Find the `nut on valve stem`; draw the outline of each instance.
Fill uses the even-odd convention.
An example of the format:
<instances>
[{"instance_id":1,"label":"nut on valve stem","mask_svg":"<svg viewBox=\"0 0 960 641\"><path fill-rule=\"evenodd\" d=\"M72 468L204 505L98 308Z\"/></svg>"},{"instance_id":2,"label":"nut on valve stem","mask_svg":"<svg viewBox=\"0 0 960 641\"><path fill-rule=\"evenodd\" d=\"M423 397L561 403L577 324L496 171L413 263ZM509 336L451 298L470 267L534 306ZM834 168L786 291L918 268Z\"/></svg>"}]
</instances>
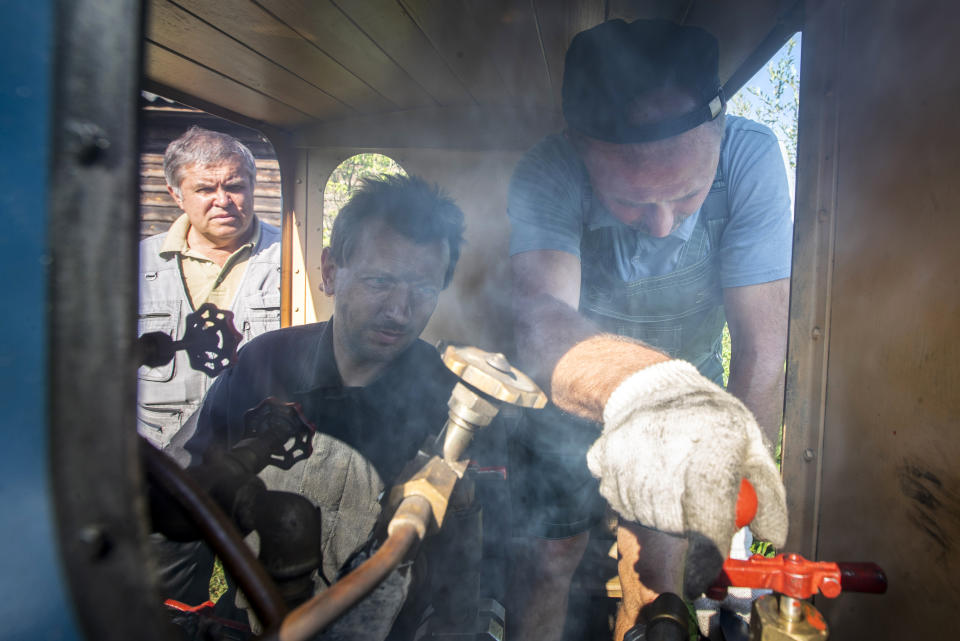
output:
<instances>
[{"instance_id":1,"label":"nut on valve stem","mask_svg":"<svg viewBox=\"0 0 960 641\"><path fill-rule=\"evenodd\" d=\"M499 411L499 407L483 398L480 394L470 389L459 381L455 386L448 402L448 419L443 432L444 438L442 449L442 458L449 462L459 461L473 438L476 431L488 425Z\"/></svg>"}]
</instances>

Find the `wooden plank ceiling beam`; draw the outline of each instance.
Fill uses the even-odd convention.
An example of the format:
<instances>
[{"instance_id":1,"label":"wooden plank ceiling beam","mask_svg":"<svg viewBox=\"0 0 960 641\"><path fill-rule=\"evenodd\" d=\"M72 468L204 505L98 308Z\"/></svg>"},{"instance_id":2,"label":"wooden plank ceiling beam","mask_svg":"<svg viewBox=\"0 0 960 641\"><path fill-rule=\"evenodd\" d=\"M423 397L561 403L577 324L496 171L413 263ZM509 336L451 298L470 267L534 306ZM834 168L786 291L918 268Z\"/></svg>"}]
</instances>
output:
<instances>
[{"instance_id":1,"label":"wooden plank ceiling beam","mask_svg":"<svg viewBox=\"0 0 960 641\"><path fill-rule=\"evenodd\" d=\"M413 79L354 23L341 11L328 0L295 1L291 0L257 0L257 4L287 26L365 82L401 110L432 106L438 104L427 91Z\"/></svg>"},{"instance_id":2,"label":"wooden plank ceiling beam","mask_svg":"<svg viewBox=\"0 0 960 641\"><path fill-rule=\"evenodd\" d=\"M224 33L183 8L167 0L150 0L147 41L179 54L239 83L275 99L316 118L344 117L356 112L352 108Z\"/></svg>"},{"instance_id":3,"label":"wooden plank ceiling beam","mask_svg":"<svg viewBox=\"0 0 960 641\"><path fill-rule=\"evenodd\" d=\"M446 63L420 28L403 7L394 0L335 0L334 4L390 58L397 64L441 106L463 105L475 102L466 87Z\"/></svg>"},{"instance_id":4,"label":"wooden plank ceiling beam","mask_svg":"<svg viewBox=\"0 0 960 641\"><path fill-rule=\"evenodd\" d=\"M715 0L708 2L696 2L686 18L688 24L702 27L717 37L720 43L720 81L726 83L748 58L774 28L782 15L795 4L795 0Z\"/></svg>"},{"instance_id":5,"label":"wooden plank ceiling beam","mask_svg":"<svg viewBox=\"0 0 960 641\"><path fill-rule=\"evenodd\" d=\"M488 48L485 54L486 63L495 66L504 86L505 93L503 102L529 109L535 107L559 110L558 105L553 102L550 92L550 80L540 45L537 25L532 3L528 0L463 0L472 14L478 16L477 28L488 41Z\"/></svg>"},{"instance_id":6,"label":"wooden plank ceiling beam","mask_svg":"<svg viewBox=\"0 0 960 641\"><path fill-rule=\"evenodd\" d=\"M207 0L176 0L177 4L217 29L236 39L288 71L360 113L373 113L392 109L397 106L324 52L302 37L266 10L251 2L211 2Z\"/></svg>"},{"instance_id":7,"label":"wooden plank ceiling beam","mask_svg":"<svg viewBox=\"0 0 960 641\"><path fill-rule=\"evenodd\" d=\"M581 31L596 25L605 19L605 8L603 0L532 0L536 16L543 58L550 78L550 94L554 103L559 107L561 103L561 95L564 59L568 47L574 36Z\"/></svg>"},{"instance_id":8,"label":"wooden plank ceiling beam","mask_svg":"<svg viewBox=\"0 0 960 641\"><path fill-rule=\"evenodd\" d=\"M230 110L257 122L267 122L283 127L311 121L310 115L195 62L148 41L145 45L144 56L144 72L148 80L147 88L161 95L187 103L192 103L191 97L215 105L227 105ZM198 107L205 107L200 104L193 104Z\"/></svg>"},{"instance_id":9,"label":"wooden plank ceiling beam","mask_svg":"<svg viewBox=\"0 0 960 641\"><path fill-rule=\"evenodd\" d=\"M436 108L358 117L346 120L320 123L299 129L294 133L293 144L298 147L389 148L414 148L514 150L526 150L546 134L562 129L562 118L558 111L536 110L522 110L511 107L505 108L468 106L466 107Z\"/></svg>"},{"instance_id":10,"label":"wooden plank ceiling beam","mask_svg":"<svg viewBox=\"0 0 960 641\"><path fill-rule=\"evenodd\" d=\"M496 15L497 7L495 1L477 11L476 6L466 2L454 2L450 0L397 0L431 43L435 50L477 103L484 104L502 103L506 94L506 88L497 68L490 60L492 31L497 27Z\"/></svg>"},{"instance_id":11,"label":"wooden plank ceiling beam","mask_svg":"<svg viewBox=\"0 0 960 641\"><path fill-rule=\"evenodd\" d=\"M640 19L663 19L683 23L695 0L610 0L608 6L608 19L622 19L629 21Z\"/></svg>"}]
</instances>

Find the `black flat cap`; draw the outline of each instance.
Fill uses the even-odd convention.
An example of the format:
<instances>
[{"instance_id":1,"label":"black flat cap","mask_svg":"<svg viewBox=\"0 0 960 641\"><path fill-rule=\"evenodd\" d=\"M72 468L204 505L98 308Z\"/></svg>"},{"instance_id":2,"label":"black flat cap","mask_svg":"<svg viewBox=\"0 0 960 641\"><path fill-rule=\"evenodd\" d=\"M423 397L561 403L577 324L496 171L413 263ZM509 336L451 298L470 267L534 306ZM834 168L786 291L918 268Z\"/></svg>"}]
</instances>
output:
<instances>
[{"instance_id":1,"label":"black flat cap","mask_svg":"<svg viewBox=\"0 0 960 641\"><path fill-rule=\"evenodd\" d=\"M576 34L566 54L562 94L563 113L569 126L587 136L613 143L647 142L672 137L715 118L722 112L725 102L718 75L718 44L716 38L702 29L662 20L639 20L629 23L622 20L613 20ZM667 87L678 87L691 95L701 104L692 111L675 115L655 123L631 124L629 115L637 100Z\"/></svg>"}]
</instances>

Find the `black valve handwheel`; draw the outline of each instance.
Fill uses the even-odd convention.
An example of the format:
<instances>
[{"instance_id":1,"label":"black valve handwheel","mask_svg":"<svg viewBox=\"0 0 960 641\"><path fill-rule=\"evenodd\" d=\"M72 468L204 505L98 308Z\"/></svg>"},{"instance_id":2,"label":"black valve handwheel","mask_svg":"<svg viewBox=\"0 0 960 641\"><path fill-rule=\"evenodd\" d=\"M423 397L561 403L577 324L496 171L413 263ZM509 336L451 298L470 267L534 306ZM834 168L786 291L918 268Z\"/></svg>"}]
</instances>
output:
<instances>
[{"instance_id":1,"label":"black valve handwheel","mask_svg":"<svg viewBox=\"0 0 960 641\"><path fill-rule=\"evenodd\" d=\"M236 362L238 346L244 336L234 327L232 311L222 310L210 303L205 303L186 317L186 325L183 338L180 343L187 352L192 368L203 372L212 378Z\"/></svg>"},{"instance_id":2,"label":"black valve handwheel","mask_svg":"<svg viewBox=\"0 0 960 641\"><path fill-rule=\"evenodd\" d=\"M312 452L312 437L317 430L316 426L305 418L298 403L281 401L273 397L268 397L244 414L245 437L258 437L268 433L276 434L279 444L269 455L269 464L285 470L290 469L296 462L308 458Z\"/></svg>"}]
</instances>

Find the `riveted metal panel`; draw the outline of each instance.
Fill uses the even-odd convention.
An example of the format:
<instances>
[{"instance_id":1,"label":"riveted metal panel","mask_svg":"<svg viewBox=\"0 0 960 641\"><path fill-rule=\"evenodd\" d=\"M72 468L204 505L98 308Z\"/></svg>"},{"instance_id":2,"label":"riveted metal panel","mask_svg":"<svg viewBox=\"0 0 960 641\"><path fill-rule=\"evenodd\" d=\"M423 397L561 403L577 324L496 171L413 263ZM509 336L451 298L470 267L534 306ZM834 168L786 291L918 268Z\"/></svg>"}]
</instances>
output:
<instances>
[{"instance_id":1,"label":"riveted metal panel","mask_svg":"<svg viewBox=\"0 0 960 641\"><path fill-rule=\"evenodd\" d=\"M821 474L808 474L801 486L820 488L805 494L800 531L790 536L805 546L813 536L821 559L876 561L887 571L891 588L886 596L845 594L835 601L820 600L835 639L932 638L951 629L960 594L960 396L960 253L957 249L960 227L956 209L960 196L960 131L954 111L960 102L960 77L945 66L960 55L956 30L960 9L954 2L808 2L804 44L804 81L820 77L821 103L808 85L801 97L801 144L819 143L821 174L832 164L833 198L829 198L830 175L813 185L801 165L797 201L825 203L823 231L815 232L813 207L798 217L798 234L818 250L798 253L794 275L813 269L822 288L817 294L818 308L802 316L795 278L791 349L810 339L812 319L821 322L820 347L790 354L792 366L812 351L824 367L808 360L802 367L806 384L795 391L794 408L806 402L808 423L809 443L822 442ZM806 58L807 49L820 48L820 54ZM787 470L799 466L792 453Z\"/></svg>"}]
</instances>

